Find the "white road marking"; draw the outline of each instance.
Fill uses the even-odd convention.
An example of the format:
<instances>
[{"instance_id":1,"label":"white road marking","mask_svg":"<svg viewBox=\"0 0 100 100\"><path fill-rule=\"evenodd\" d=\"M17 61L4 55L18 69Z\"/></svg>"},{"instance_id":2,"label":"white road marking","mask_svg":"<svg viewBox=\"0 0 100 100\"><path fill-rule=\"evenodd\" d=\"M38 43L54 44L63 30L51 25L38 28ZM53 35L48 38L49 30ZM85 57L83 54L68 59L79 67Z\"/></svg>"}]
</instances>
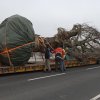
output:
<instances>
[{"instance_id":1,"label":"white road marking","mask_svg":"<svg viewBox=\"0 0 100 100\"><path fill-rule=\"evenodd\" d=\"M85 70L97 69L95 68L100 68L100 65L99 67L88 68Z\"/></svg>"},{"instance_id":2,"label":"white road marking","mask_svg":"<svg viewBox=\"0 0 100 100\"><path fill-rule=\"evenodd\" d=\"M66 74L67 73L59 73L61 74L56 74L47 76L41 77L30 79L27 80L30 81L42 79L51 77L58 76Z\"/></svg>"},{"instance_id":3,"label":"white road marking","mask_svg":"<svg viewBox=\"0 0 100 100\"><path fill-rule=\"evenodd\" d=\"M96 100L100 98L100 94L90 99L91 100Z\"/></svg>"}]
</instances>

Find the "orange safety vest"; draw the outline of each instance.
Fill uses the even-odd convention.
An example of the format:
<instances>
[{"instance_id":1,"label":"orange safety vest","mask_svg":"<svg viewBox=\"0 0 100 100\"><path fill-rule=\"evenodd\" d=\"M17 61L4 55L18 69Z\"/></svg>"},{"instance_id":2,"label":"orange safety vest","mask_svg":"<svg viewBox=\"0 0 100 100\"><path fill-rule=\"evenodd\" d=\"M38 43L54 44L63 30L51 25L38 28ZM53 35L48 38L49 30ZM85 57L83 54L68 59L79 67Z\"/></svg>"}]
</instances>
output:
<instances>
[{"instance_id":1,"label":"orange safety vest","mask_svg":"<svg viewBox=\"0 0 100 100\"><path fill-rule=\"evenodd\" d=\"M54 52L55 54L60 53L62 56L63 58L65 54L65 50L59 47L55 49Z\"/></svg>"}]
</instances>

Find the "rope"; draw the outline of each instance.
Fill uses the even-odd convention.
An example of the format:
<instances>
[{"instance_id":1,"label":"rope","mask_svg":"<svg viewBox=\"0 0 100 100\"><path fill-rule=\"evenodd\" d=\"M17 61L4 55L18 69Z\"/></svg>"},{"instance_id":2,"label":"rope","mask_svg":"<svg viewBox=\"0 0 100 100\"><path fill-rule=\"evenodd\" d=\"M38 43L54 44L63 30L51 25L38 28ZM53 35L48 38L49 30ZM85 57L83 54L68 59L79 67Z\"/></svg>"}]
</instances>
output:
<instances>
[{"instance_id":1,"label":"rope","mask_svg":"<svg viewBox=\"0 0 100 100\"><path fill-rule=\"evenodd\" d=\"M30 42L16 47L14 48L8 49L10 50L7 49L4 51L0 53L1 54L14 51L15 50L28 45L35 43L36 42Z\"/></svg>"}]
</instances>

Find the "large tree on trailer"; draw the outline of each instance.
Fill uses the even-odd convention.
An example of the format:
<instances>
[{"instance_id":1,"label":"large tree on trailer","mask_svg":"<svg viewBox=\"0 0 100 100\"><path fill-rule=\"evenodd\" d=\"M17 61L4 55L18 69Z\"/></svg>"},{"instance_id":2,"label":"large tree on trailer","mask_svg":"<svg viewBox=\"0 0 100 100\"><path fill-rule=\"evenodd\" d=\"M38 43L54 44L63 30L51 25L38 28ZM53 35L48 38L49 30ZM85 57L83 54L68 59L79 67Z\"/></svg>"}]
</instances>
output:
<instances>
[{"instance_id":1,"label":"large tree on trailer","mask_svg":"<svg viewBox=\"0 0 100 100\"><path fill-rule=\"evenodd\" d=\"M86 24L77 24L75 25L74 25L72 29L70 31L66 31L66 29L62 28L61 27L57 29L58 31L58 32L54 37L46 38L47 42L48 40L49 42L52 46L52 47L56 47L56 43L60 45L61 45L62 43L65 48L67 47L72 48L72 52L69 52L76 57L76 58L81 57L81 59L83 59L87 57L95 57L99 58L100 56L99 49L100 51L100 33L97 29L90 26Z\"/></svg>"}]
</instances>

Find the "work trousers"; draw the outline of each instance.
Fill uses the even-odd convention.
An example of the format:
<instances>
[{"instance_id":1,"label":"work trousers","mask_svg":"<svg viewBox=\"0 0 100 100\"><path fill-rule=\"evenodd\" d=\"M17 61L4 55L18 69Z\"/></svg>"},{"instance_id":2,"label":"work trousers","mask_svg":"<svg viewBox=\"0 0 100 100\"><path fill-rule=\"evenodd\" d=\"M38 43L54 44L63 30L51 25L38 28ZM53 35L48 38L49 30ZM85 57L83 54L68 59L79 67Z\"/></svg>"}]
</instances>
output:
<instances>
[{"instance_id":1,"label":"work trousers","mask_svg":"<svg viewBox=\"0 0 100 100\"><path fill-rule=\"evenodd\" d=\"M45 59L45 66L44 70L45 72L47 68L49 72L50 70L51 72L50 61L49 59Z\"/></svg>"},{"instance_id":2,"label":"work trousers","mask_svg":"<svg viewBox=\"0 0 100 100\"><path fill-rule=\"evenodd\" d=\"M61 72L64 72L66 70L64 62L64 60L58 60L60 61L55 61L55 69L57 72L58 68L60 68Z\"/></svg>"}]
</instances>

